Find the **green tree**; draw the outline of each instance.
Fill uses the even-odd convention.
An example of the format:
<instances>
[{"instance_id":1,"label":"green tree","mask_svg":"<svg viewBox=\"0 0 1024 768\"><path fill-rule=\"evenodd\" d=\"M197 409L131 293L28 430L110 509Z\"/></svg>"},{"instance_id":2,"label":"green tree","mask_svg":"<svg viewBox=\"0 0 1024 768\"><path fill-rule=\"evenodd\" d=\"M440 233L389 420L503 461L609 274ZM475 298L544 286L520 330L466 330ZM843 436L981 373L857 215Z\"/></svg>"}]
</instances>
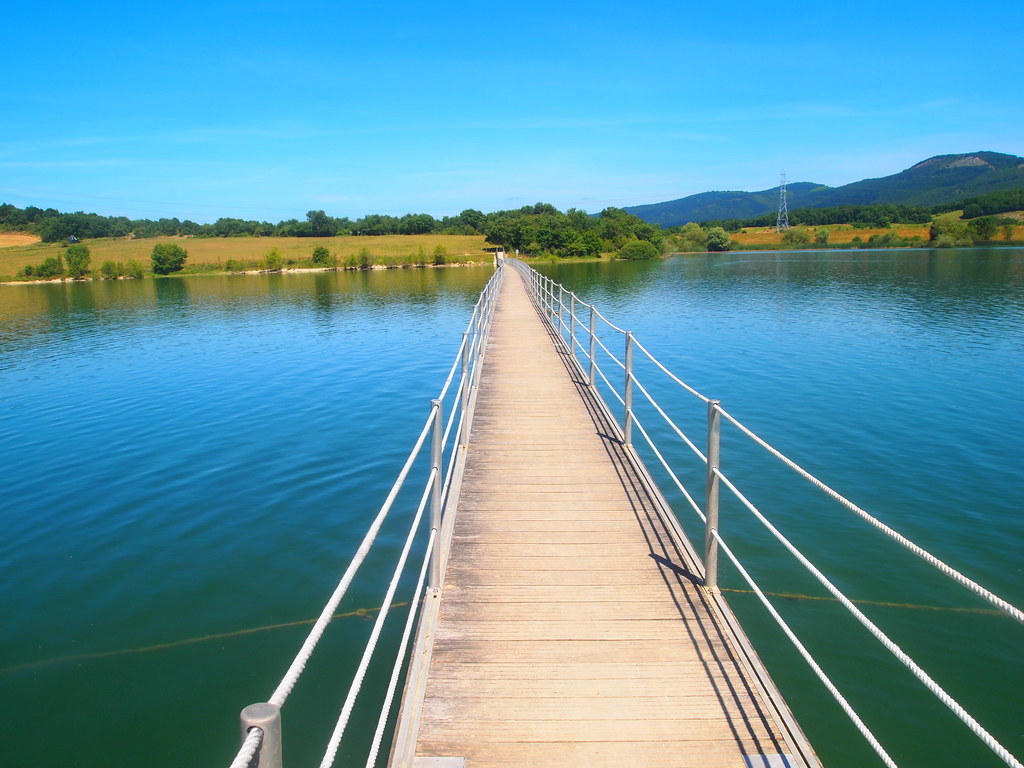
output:
<instances>
[{"instance_id":1,"label":"green tree","mask_svg":"<svg viewBox=\"0 0 1024 768\"><path fill-rule=\"evenodd\" d=\"M34 275L41 278L47 278L58 277L64 273L63 265L59 258L49 257L44 260L42 264L35 268Z\"/></svg>"},{"instance_id":2,"label":"green tree","mask_svg":"<svg viewBox=\"0 0 1024 768\"><path fill-rule=\"evenodd\" d=\"M707 249L710 251L727 251L731 249L732 244L728 234L722 227L713 227L708 230Z\"/></svg>"},{"instance_id":3,"label":"green tree","mask_svg":"<svg viewBox=\"0 0 1024 768\"><path fill-rule=\"evenodd\" d=\"M336 234L337 227L334 221L322 210L307 212L307 221L309 222L312 236L319 237L330 236Z\"/></svg>"},{"instance_id":4,"label":"green tree","mask_svg":"<svg viewBox=\"0 0 1024 768\"><path fill-rule=\"evenodd\" d=\"M448 253L446 248L442 244L437 244L433 251L433 263L436 265L444 265L447 261Z\"/></svg>"},{"instance_id":5,"label":"green tree","mask_svg":"<svg viewBox=\"0 0 1024 768\"><path fill-rule=\"evenodd\" d=\"M969 222L968 226L974 235L981 240L990 240L994 238L998 231L999 227L995 217L991 216L983 216Z\"/></svg>"},{"instance_id":6,"label":"green tree","mask_svg":"<svg viewBox=\"0 0 1024 768\"><path fill-rule=\"evenodd\" d=\"M974 240L967 224L954 214L948 214L935 217L930 228L930 239L935 247L953 247L973 244Z\"/></svg>"},{"instance_id":7,"label":"green tree","mask_svg":"<svg viewBox=\"0 0 1024 768\"><path fill-rule=\"evenodd\" d=\"M159 243L154 246L151 256L152 269L155 274L165 275L182 270L188 255L186 250L173 243Z\"/></svg>"},{"instance_id":8,"label":"green tree","mask_svg":"<svg viewBox=\"0 0 1024 768\"><path fill-rule=\"evenodd\" d=\"M312 262L317 265L322 266L328 265L330 261L330 253L326 247L322 246L318 246L313 249L312 256Z\"/></svg>"},{"instance_id":9,"label":"green tree","mask_svg":"<svg viewBox=\"0 0 1024 768\"><path fill-rule=\"evenodd\" d=\"M141 263L133 259L129 259L125 264L124 272L127 277L135 279L143 278L144 274L144 270Z\"/></svg>"},{"instance_id":10,"label":"green tree","mask_svg":"<svg viewBox=\"0 0 1024 768\"><path fill-rule=\"evenodd\" d=\"M815 233L815 242L818 244L825 245L829 244L830 240L830 233L828 229L818 228Z\"/></svg>"},{"instance_id":11,"label":"green tree","mask_svg":"<svg viewBox=\"0 0 1024 768\"><path fill-rule=\"evenodd\" d=\"M617 258L631 260L646 260L655 259L660 256L660 252L653 244L646 240L632 240L623 245L617 254Z\"/></svg>"},{"instance_id":12,"label":"green tree","mask_svg":"<svg viewBox=\"0 0 1024 768\"><path fill-rule=\"evenodd\" d=\"M781 240L783 244L790 245L805 245L811 242L811 236L805 229L787 229L783 234Z\"/></svg>"},{"instance_id":13,"label":"green tree","mask_svg":"<svg viewBox=\"0 0 1024 768\"><path fill-rule=\"evenodd\" d=\"M708 231L695 222L688 222L682 229L680 233L680 249L684 251L705 251L708 247Z\"/></svg>"},{"instance_id":14,"label":"green tree","mask_svg":"<svg viewBox=\"0 0 1024 768\"><path fill-rule=\"evenodd\" d=\"M73 278L77 278L82 277L90 271L89 267L91 259L88 247L82 244L76 244L68 247L65 252L68 274Z\"/></svg>"},{"instance_id":15,"label":"green tree","mask_svg":"<svg viewBox=\"0 0 1024 768\"><path fill-rule=\"evenodd\" d=\"M269 249L264 260L266 269L272 271L279 271L282 269L284 260L279 251L276 247Z\"/></svg>"},{"instance_id":16,"label":"green tree","mask_svg":"<svg viewBox=\"0 0 1024 768\"><path fill-rule=\"evenodd\" d=\"M124 274L124 266L122 263L109 260L103 262L100 268L100 272L103 277L107 279L116 279Z\"/></svg>"},{"instance_id":17,"label":"green tree","mask_svg":"<svg viewBox=\"0 0 1024 768\"><path fill-rule=\"evenodd\" d=\"M1009 224L1005 224L1002 228L1003 235L1005 240L1009 240L1013 239L1014 231L1014 225Z\"/></svg>"}]
</instances>

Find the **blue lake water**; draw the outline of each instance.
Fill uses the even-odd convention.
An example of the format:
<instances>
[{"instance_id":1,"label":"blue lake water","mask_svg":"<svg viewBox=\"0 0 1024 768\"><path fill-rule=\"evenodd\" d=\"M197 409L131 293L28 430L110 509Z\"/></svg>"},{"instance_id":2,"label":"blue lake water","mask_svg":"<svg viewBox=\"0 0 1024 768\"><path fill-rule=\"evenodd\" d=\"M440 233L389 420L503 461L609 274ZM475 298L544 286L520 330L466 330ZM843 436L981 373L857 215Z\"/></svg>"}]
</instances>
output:
<instances>
[{"instance_id":1,"label":"blue lake water","mask_svg":"<svg viewBox=\"0 0 1024 768\"><path fill-rule=\"evenodd\" d=\"M234 753L237 710L270 694L309 627L293 624L316 616L390 486L442 382L489 268L190 278L0 289L0 461L6 486L0 512L0 723L7 766L227 765ZM1018 605L1024 602L1024 250L988 250L750 254L677 257L653 264L574 264L543 267L630 330L669 367L814 473L940 557ZM888 632L1012 751L1024 754L1023 628L964 594L726 430L722 465L797 543ZM829 601L782 599L782 610L901 765L1000 765L942 705L933 703L904 669ZM285 709L286 765L318 762L370 625L364 616L340 618ZM735 591L730 599L820 754L829 766L873 765L870 753L747 594ZM725 504L721 528L771 592L819 596L824 593L764 539L743 509ZM342 605L342 612L379 606L390 566L382 555ZM659 383L649 371L652 387L700 438L704 405ZM376 713L356 713L356 738L340 759L353 760ZM383 533L385 554L400 547L401 525ZM696 519L680 505L680 519L699 538ZM679 449L684 479L702 482ZM744 587L726 568L726 588Z\"/></svg>"}]
</instances>

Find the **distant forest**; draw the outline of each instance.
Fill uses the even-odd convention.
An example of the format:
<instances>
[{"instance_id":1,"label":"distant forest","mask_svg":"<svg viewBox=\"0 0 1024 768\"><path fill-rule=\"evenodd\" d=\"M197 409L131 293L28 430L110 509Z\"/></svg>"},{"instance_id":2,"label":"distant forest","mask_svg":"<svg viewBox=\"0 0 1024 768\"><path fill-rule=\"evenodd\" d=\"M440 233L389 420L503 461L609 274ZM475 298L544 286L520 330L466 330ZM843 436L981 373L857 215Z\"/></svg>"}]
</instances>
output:
<instances>
[{"instance_id":1,"label":"distant forest","mask_svg":"<svg viewBox=\"0 0 1024 768\"><path fill-rule=\"evenodd\" d=\"M963 209L963 217L969 219L1024 209L1024 188L995 192L950 203L929 207L910 205L880 204L868 205L845 205L827 208L802 207L789 212L790 225L820 226L842 224L858 224L870 227L886 227L892 224L928 224L935 215ZM772 212L748 219L728 219L702 222L703 226L721 226L727 231L737 231L744 228L753 228L775 226L777 213Z\"/></svg>"},{"instance_id":2,"label":"distant forest","mask_svg":"<svg viewBox=\"0 0 1024 768\"><path fill-rule=\"evenodd\" d=\"M305 220L290 219L276 224L224 217L209 225L170 217L157 220L102 216L94 213L67 213L30 206L22 209L7 203L0 205L0 229L37 233L44 242L61 242L73 237L80 239L120 237L149 238L161 236L214 237L246 236L321 237L344 235L408 235L425 234L484 235L489 242L534 255L548 254L564 257L588 257L620 249L631 240L647 241L661 251L664 236L659 228L617 208L608 208L595 217L577 209L560 212L552 205L543 203L486 214L469 208L456 216L437 219L428 214L407 214L401 217L375 214L356 219L330 217L323 210L309 211Z\"/></svg>"}]
</instances>

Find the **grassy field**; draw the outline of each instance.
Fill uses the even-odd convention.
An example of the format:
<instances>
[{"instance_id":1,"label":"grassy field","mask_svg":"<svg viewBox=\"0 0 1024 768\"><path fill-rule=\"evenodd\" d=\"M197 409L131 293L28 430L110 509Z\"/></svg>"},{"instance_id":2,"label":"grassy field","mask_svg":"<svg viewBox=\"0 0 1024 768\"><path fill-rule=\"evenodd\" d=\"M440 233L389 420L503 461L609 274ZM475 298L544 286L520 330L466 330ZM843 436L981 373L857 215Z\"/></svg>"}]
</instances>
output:
<instances>
[{"instance_id":1,"label":"grassy field","mask_svg":"<svg viewBox=\"0 0 1024 768\"><path fill-rule=\"evenodd\" d=\"M930 236L930 225L911 225L897 224L887 228L857 228L850 225L832 225L821 227L798 226L791 229L807 231L811 238L811 243L800 247L811 248L826 248L830 245L844 245L852 242L857 236L865 243L874 235L893 234L904 239L917 237L926 243ZM782 233L775 231L773 227L762 229L748 229L730 234L730 238L742 246L753 247L782 246ZM830 237L828 246L814 243L815 234L820 229L829 230ZM1024 237L1024 225L1015 227L1011 240L1017 240ZM1001 229L996 238L995 243L1004 238Z\"/></svg>"},{"instance_id":2,"label":"grassy field","mask_svg":"<svg viewBox=\"0 0 1024 768\"><path fill-rule=\"evenodd\" d=\"M271 249L276 248L287 266L308 267L313 249L318 246L325 246L343 267L347 260L358 259L364 250L368 252L372 263L398 267L421 258L432 264L434 250L438 245L445 249L449 262L477 262L491 259L483 236L445 235L391 235L386 236L346 236L323 238L262 237L194 238L163 237L133 240L126 238L88 240L82 242L90 248L92 270L95 274L103 262L108 260L122 262L133 259L139 262L148 270L153 245L164 242L176 243L188 251L187 266L226 269L229 260L255 270ZM62 247L58 244L30 243L2 245L8 241L0 240L0 279L8 279L27 265L39 265L45 258L56 256ZM2 233L9 238L18 233Z\"/></svg>"}]
</instances>

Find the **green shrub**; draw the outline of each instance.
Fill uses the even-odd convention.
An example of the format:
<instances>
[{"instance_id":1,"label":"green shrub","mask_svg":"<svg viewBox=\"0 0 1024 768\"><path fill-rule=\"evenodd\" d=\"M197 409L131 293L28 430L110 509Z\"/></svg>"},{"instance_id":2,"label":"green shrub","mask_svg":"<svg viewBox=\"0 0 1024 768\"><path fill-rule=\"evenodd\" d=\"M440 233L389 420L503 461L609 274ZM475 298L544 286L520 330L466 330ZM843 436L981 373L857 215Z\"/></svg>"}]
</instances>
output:
<instances>
[{"instance_id":1,"label":"green shrub","mask_svg":"<svg viewBox=\"0 0 1024 768\"><path fill-rule=\"evenodd\" d=\"M830 240L830 234L829 230L825 229L818 229L815 233L815 243L824 245L829 244Z\"/></svg>"},{"instance_id":2,"label":"green shrub","mask_svg":"<svg viewBox=\"0 0 1024 768\"><path fill-rule=\"evenodd\" d=\"M233 259L229 259L225 266L226 270L230 272L240 272L245 271L246 265L242 262L238 260Z\"/></svg>"},{"instance_id":3,"label":"green shrub","mask_svg":"<svg viewBox=\"0 0 1024 768\"><path fill-rule=\"evenodd\" d=\"M360 249L357 255L357 264L362 269L369 269L372 265L373 261L373 257L371 253L367 248L364 247Z\"/></svg>"},{"instance_id":4,"label":"green shrub","mask_svg":"<svg viewBox=\"0 0 1024 768\"><path fill-rule=\"evenodd\" d=\"M144 275L144 269L141 263L133 259L129 259L124 266L124 276L134 279L141 279Z\"/></svg>"},{"instance_id":5,"label":"green shrub","mask_svg":"<svg viewBox=\"0 0 1024 768\"><path fill-rule=\"evenodd\" d=\"M34 274L34 270L35 268L31 265L26 265L21 272L21 275L27 277L32 277Z\"/></svg>"},{"instance_id":6,"label":"green shrub","mask_svg":"<svg viewBox=\"0 0 1024 768\"><path fill-rule=\"evenodd\" d=\"M100 272L103 277L107 279L115 279L125 275L125 268L122 263L109 260L103 262L100 268Z\"/></svg>"},{"instance_id":7,"label":"green shrub","mask_svg":"<svg viewBox=\"0 0 1024 768\"><path fill-rule=\"evenodd\" d=\"M322 246L318 246L313 249L312 256L312 262L319 266L327 266L331 260L330 253L326 247Z\"/></svg>"},{"instance_id":8,"label":"green shrub","mask_svg":"<svg viewBox=\"0 0 1024 768\"><path fill-rule=\"evenodd\" d=\"M433 250L433 265L443 265L447 263L448 259L448 253L446 248L442 245L438 243Z\"/></svg>"},{"instance_id":9,"label":"green shrub","mask_svg":"<svg viewBox=\"0 0 1024 768\"><path fill-rule=\"evenodd\" d=\"M781 240L783 244L792 245L805 245L811 243L811 236L806 230L798 229L787 229L783 234Z\"/></svg>"},{"instance_id":10,"label":"green shrub","mask_svg":"<svg viewBox=\"0 0 1024 768\"><path fill-rule=\"evenodd\" d=\"M182 269L187 258L187 251L176 244L168 243L159 243L154 246L151 256L152 268L155 274L165 275Z\"/></svg>"},{"instance_id":11,"label":"green shrub","mask_svg":"<svg viewBox=\"0 0 1024 768\"><path fill-rule=\"evenodd\" d=\"M722 227L713 227L708 230L707 247L708 251L729 251L732 247L732 242L727 233Z\"/></svg>"},{"instance_id":12,"label":"green shrub","mask_svg":"<svg viewBox=\"0 0 1024 768\"><path fill-rule=\"evenodd\" d=\"M90 253L88 247L82 244L75 244L68 247L65 252L68 274L73 278L78 278L82 277L88 273L91 260Z\"/></svg>"},{"instance_id":13,"label":"green shrub","mask_svg":"<svg viewBox=\"0 0 1024 768\"><path fill-rule=\"evenodd\" d=\"M283 259L278 249L276 248L271 248L267 253L264 260L265 269L272 271L280 271L283 267Z\"/></svg>"},{"instance_id":14,"label":"green shrub","mask_svg":"<svg viewBox=\"0 0 1024 768\"><path fill-rule=\"evenodd\" d=\"M632 260L646 260L659 258L660 254L657 248L652 244L645 240L631 240L624 244L618 252L617 257L621 259Z\"/></svg>"},{"instance_id":15,"label":"green shrub","mask_svg":"<svg viewBox=\"0 0 1024 768\"><path fill-rule=\"evenodd\" d=\"M42 264L35 268L34 272L35 276L46 279L60 276L64 273L63 265L59 257L49 257L44 260Z\"/></svg>"}]
</instances>

